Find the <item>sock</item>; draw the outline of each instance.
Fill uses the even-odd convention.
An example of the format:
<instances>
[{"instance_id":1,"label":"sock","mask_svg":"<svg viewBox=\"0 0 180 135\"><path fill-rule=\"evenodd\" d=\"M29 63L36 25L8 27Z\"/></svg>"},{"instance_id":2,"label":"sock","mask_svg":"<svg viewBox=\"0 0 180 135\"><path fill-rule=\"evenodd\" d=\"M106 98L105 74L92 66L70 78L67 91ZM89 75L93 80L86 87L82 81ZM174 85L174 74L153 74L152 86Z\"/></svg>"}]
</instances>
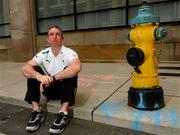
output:
<instances>
[{"instance_id":1,"label":"sock","mask_svg":"<svg viewBox=\"0 0 180 135\"><path fill-rule=\"evenodd\" d=\"M59 111L59 113L63 112L65 114L63 115L68 115L68 112Z\"/></svg>"},{"instance_id":2,"label":"sock","mask_svg":"<svg viewBox=\"0 0 180 135\"><path fill-rule=\"evenodd\" d=\"M33 111L41 112L41 109L33 109Z\"/></svg>"}]
</instances>

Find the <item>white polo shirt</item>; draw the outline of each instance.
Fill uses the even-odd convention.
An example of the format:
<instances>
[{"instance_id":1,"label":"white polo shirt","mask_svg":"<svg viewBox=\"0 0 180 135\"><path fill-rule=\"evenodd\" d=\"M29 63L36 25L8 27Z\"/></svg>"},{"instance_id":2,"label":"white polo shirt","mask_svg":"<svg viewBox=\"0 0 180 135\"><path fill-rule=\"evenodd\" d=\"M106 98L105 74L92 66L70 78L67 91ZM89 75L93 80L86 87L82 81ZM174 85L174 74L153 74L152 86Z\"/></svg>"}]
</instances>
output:
<instances>
[{"instance_id":1,"label":"white polo shirt","mask_svg":"<svg viewBox=\"0 0 180 135\"><path fill-rule=\"evenodd\" d=\"M38 61L36 62L40 65L43 65L46 70L48 73L48 74L52 76L56 74L61 71L63 71L64 68L68 66L71 61L72 60L76 58L78 58L78 56L76 52L71 49L64 46L62 46L60 53L55 57L53 53L52 52L51 48L49 47L41 51L33 57L33 60Z\"/></svg>"}]
</instances>

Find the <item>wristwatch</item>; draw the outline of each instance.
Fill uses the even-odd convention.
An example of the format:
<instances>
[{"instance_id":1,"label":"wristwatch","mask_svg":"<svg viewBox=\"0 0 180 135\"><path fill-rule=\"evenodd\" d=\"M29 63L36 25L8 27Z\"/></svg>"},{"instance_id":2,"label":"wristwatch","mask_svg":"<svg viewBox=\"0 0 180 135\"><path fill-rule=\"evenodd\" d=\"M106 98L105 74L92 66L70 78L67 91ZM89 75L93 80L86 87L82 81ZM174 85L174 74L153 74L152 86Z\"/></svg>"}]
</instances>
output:
<instances>
[{"instance_id":1,"label":"wristwatch","mask_svg":"<svg viewBox=\"0 0 180 135\"><path fill-rule=\"evenodd\" d=\"M55 75L51 77L53 78L53 81L56 81Z\"/></svg>"}]
</instances>

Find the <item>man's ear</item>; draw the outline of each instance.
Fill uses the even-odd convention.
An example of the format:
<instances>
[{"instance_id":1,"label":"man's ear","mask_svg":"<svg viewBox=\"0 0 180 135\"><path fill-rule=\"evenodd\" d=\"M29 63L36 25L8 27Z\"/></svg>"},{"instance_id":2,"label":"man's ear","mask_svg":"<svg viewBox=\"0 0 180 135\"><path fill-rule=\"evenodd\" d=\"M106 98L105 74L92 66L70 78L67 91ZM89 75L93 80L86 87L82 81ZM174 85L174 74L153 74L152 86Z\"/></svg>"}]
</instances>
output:
<instances>
[{"instance_id":1,"label":"man's ear","mask_svg":"<svg viewBox=\"0 0 180 135\"><path fill-rule=\"evenodd\" d=\"M62 40L64 40L64 36L62 34L61 36Z\"/></svg>"},{"instance_id":2,"label":"man's ear","mask_svg":"<svg viewBox=\"0 0 180 135\"><path fill-rule=\"evenodd\" d=\"M47 41L49 44L49 40L47 36Z\"/></svg>"}]
</instances>

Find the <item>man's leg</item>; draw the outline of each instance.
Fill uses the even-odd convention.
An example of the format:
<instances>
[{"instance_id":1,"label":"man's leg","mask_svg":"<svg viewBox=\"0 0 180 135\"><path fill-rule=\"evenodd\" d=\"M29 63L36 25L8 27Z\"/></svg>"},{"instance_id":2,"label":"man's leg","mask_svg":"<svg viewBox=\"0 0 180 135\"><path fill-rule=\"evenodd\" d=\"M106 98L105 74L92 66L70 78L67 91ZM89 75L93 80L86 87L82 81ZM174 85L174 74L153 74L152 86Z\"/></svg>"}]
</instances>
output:
<instances>
[{"instance_id":1,"label":"man's leg","mask_svg":"<svg viewBox=\"0 0 180 135\"><path fill-rule=\"evenodd\" d=\"M68 114L69 110L69 106L70 108L69 102L65 102L61 104L63 105L60 106L60 108L59 112L67 112Z\"/></svg>"},{"instance_id":2,"label":"man's leg","mask_svg":"<svg viewBox=\"0 0 180 135\"><path fill-rule=\"evenodd\" d=\"M69 102L63 102L61 106L58 115L57 113L57 117L52 124L49 130L50 133L55 134L59 134L59 133L63 132L69 121L68 115L69 111Z\"/></svg>"},{"instance_id":3,"label":"man's leg","mask_svg":"<svg viewBox=\"0 0 180 135\"><path fill-rule=\"evenodd\" d=\"M28 79L27 84L27 92L25 97L25 101L26 101L30 104L32 104L32 112L27 124L26 129L26 130L31 132L33 131L37 131L35 130L39 129L41 123L44 119L43 113L40 109L39 103L40 97L40 82L35 79ZM36 71L40 72L41 74L42 72L40 67L39 67L34 67Z\"/></svg>"},{"instance_id":4,"label":"man's leg","mask_svg":"<svg viewBox=\"0 0 180 135\"><path fill-rule=\"evenodd\" d=\"M33 102L31 102L32 104L32 111L26 127L26 129L28 132L32 132L38 130L40 126L40 124L44 121L45 117L44 113L40 108L40 106L38 102L31 101Z\"/></svg>"},{"instance_id":5,"label":"man's leg","mask_svg":"<svg viewBox=\"0 0 180 135\"><path fill-rule=\"evenodd\" d=\"M60 105L59 114L58 112L57 117L52 124L50 130L49 128L49 132L54 134L58 134L64 131L65 128L69 121L68 114L70 109L70 105L71 107L75 102L75 97L77 86L77 77L73 77L75 78L71 78L69 79L63 80L62 87L64 89L60 90L62 91L61 96L61 107Z\"/></svg>"},{"instance_id":6,"label":"man's leg","mask_svg":"<svg viewBox=\"0 0 180 135\"><path fill-rule=\"evenodd\" d=\"M41 92L41 95L39 105L41 110L45 113L49 112L48 111L47 106L48 101L47 97L45 97Z\"/></svg>"}]
</instances>

